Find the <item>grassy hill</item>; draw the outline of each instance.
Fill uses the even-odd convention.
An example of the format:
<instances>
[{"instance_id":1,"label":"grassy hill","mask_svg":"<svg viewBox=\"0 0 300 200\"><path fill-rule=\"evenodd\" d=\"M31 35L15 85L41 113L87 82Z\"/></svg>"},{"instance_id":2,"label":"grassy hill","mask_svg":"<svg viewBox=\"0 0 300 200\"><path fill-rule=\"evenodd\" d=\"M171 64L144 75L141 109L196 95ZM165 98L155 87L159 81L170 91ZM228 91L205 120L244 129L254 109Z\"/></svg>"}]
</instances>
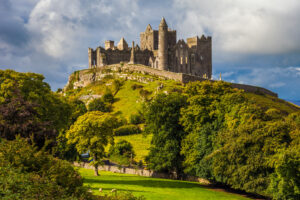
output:
<instances>
[{"instance_id":1,"label":"grassy hill","mask_svg":"<svg viewBox=\"0 0 300 200\"><path fill-rule=\"evenodd\" d=\"M130 73L130 77L137 77L134 79L128 79L126 78L128 74L124 73L111 73L111 71L102 71L104 77L83 87L75 89L68 89L65 93L70 99L79 99L83 101L87 104L91 99L100 97L104 94L106 90L111 90L115 95L115 100L113 104L113 112L118 114L128 120L132 114L136 114L142 107L145 101L149 100L159 92L169 93L176 91L181 91L184 89L184 85L173 80L167 80L159 77L141 73ZM285 114L291 113L300 110L300 107L286 101L273 96L250 93L245 93L248 99L261 107L271 108L275 108ZM148 152L148 148L150 147L151 135L145 137L141 134L126 136L117 136L116 141L124 139L132 143L134 150L136 153L135 161L143 160ZM79 74L81 73L77 71L72 74L70 78L72 84L80 80ZM115 92L114 83L115 80L119 80L122 84L119 90ZM83 70L85 74L92 72L88 70Z\"/></svg>"}]
</instances>

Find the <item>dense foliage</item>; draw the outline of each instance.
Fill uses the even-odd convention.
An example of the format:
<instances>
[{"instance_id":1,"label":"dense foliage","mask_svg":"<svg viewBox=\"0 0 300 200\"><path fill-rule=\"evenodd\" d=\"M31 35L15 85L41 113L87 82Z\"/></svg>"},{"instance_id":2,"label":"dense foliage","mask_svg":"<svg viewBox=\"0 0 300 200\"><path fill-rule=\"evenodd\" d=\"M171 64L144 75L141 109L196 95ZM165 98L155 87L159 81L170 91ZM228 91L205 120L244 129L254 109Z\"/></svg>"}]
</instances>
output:
<instances>
[{"instance_id":1,"label":"dense foliage","mask_svg":"<svg viewBox=\"0 0 300 200\"><path fill-rule=\"evenodd\" d=\"M132 164L133 160L135 156L132 145L128 141L124 140L122 140L109 147L109 158L113 161L118 163L119 164L124 165L128 165Z\"/></svg>"},{"instance_id":2,"label":"dense foliage","mask_svg":"<svg viewBox=\"0 0 300 200\"><path fill-rule=\"evenodd\" d=\"M141 133L141 128L140 130L139 126L131 124L127 125L120 126L120 127L115 129L114 132L115 136L123 136L128 135L137 134Z\"/></svg>"},{"instance_id":3,"label":"dense foliage","mask_svg":"<svg viewBox=\"0 0 300 200\"><path fill-rule=\"evenodd\" d=\"M146 159L150 169L153 169L157 171L173 172L174 171L180 174L182 169L181 165L183 158L180 154L180 147L181 141L185 135L183 128L179 123L180 113L180 109L185 105L186 101L185 97L177 93L173 93L169 95L163 94L159 94L153 101L148 104L146 114L145 112L146 127L145 131L148 133L153 133L149 155Z\"/></svg>"},{"instance_id":4,"label":"dense foliage","mask_svg":"<svg viewBox=\"0 0 300 200\"><path fill-rule=\"evenodd\" d=\"M111 104L107 102L105 102L102 98L98 98L93 100L88 104L88 110L91 111L96 111L107 112L111 112L112 108L111 109Z\"/></svg>"},{"instance_id":5,"label":"dense foliage","mask_svg":"<svg viewBox=\"0 0 300 200\"><path fill-rule=\"evenodd\" d=\"M295 199L300 198L300 151L300 117L299 112L289 114L285 111L267 106L259 105L249 100L242 91L231 88L229 83L219 82L195 82L188 84L181 96L187 96L187 104L171 105L173 94L163 96L159 95L148 105L148 109L145 116L146 120L146 131L153 133L153 140L148 159L150 168L160 170L168 164L169 171L175 170L181 162L185 173L201 177L245 191L271 197L275 199ZM169 161L175 148L164 150L169 142L176 143L177 149L181 149L181 159L173 163ZM184 130L185 134L178 138L176 134L178 130ZM168 105L173 108L168 111Z\"/></svg>"},{"instance_id":6,"label":"dense foliage","mask_svg":"<svg viewBox=\"0 0 300 200\"><path fill-rule=\"evenodd\" d=\"M54 140L59 131L67 127L70 119L71 109L65 99L51 91L49 85L43 81L44 77L40 74L28 73L21 73L10 70L6 70L4 71L0 70L0 131L1 137L11 140L14 139L17 134L27 138L33 135L34 140L40 148L44 143L46 139L50 139Z\"/></svg>"},{"instance_id":7,"label":"dense foliage","mask_svg":"<svg viewBox=\"0 0 300 200\"><path fill-rule=\"evenodd\" d=\"M92 197L83 186L82 180L78 172L68 162L57 159L46 153L42 150L38 151L36 147L28 144L26 140L19 137L12 141L2 140L0 144L0 198L9 200L12 199L43 199L47 200L54 199L92 199Z\"/></svg>"}]
</instances>

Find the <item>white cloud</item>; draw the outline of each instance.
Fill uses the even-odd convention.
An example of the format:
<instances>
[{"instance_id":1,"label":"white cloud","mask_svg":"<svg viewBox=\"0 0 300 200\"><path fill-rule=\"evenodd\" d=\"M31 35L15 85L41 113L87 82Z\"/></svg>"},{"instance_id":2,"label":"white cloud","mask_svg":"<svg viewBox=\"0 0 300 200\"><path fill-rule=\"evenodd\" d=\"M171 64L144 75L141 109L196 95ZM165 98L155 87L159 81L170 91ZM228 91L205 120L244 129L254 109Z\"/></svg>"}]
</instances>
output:
<instances>
[{"instance_id":1,"label":"white cloud","mask_svg":"<svg viewBox=\"0 0 300 200\"><path fill-rule=\"evenodd\" d=\"M232 0L215 0L205 1L183 0L175 0L175 8L182 14L179 18L178 25L179 32L184 32L184 35L191 35L200 34L204 32L213 34L213 45L216 57L220 58L222 53L228 53L232 57L243 54L276 54L287 53L300 50L300 20L296 20L300 18L300 1L296 0Z\"/></svg>"},{"instance_id":2,"label":"white cloud","mask_svg":"<svg viewBox=\"0 0 300 200\"><path fill-rule=\"evenodd\" d=\"M36 48L43 51L48 55L54 58L66 59L66 57L72 57L81 56L75 54L86 54L88 46L87 41L94 39L96 36L100 41L101 37L109 35L114 36L115 33L122 33L123 29L132 30L134 27L131 20L135 17L135 11L137 8L135 1L131 1L127 0L121 1L96 0L89 3L83 0L40 0L33 9L30 15L29 22L27 25L28 30L35 36L33 43ZM119 29L109 32L112 28L116 28L118 26Z\"/></svg>"}]
</instances>

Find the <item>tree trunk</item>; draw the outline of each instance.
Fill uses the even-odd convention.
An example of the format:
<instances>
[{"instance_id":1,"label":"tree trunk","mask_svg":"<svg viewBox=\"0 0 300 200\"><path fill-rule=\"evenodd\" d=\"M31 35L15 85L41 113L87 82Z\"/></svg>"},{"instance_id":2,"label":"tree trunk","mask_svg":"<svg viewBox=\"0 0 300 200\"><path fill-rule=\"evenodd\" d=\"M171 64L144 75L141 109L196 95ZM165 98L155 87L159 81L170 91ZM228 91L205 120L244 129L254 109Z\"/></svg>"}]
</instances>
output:
<instances>
[{"instance_id":1,"label":"tree trunk","mask_svg":"<svg viewBox=\"0 0 300 200\"><path fill-rule=\"evenodd\" d=\"M94 162L97 163L97 164L94 165L95 169L95 176L99 176L98 169L97 157L97 155L95 155L94 158Z\"/></svg>"},{"instance_id":2,"label":"tree trunk","mask_svg":"<svg viewBox=\"0 0 300 200\"><path fill-rule=\"evenodd\" d=\"M98 169L98 165L93 166L95 167L95 176L99 176Z\"/></svg>"}]
</instances>

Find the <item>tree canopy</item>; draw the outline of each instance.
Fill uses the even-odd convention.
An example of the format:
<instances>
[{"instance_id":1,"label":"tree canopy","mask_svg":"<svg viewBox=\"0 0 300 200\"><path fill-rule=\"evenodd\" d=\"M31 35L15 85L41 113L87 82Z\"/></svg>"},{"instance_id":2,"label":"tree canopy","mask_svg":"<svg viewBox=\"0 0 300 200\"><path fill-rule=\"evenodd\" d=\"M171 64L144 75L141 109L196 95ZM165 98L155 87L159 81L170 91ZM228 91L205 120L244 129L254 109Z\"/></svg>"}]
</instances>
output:
<instances>
[{"instance_id":1,"label":"tree canopy","mask_svg":"<svg viewBox=\"0 0 300 200\"><path fill-rule=\"evenodd\" d=\"M94 159L92 163L95 167L95 174L98 175L98 165L101 164L101 160L105 155L105 148L109 143L113 143L113 129L119 125L118 119L112 115L107 113L103 113L99 111L92 111L80 116L77 120L70 128L67 132L66 136L69 144L75 144L77 150L81 153L89 152L91 157Z\"/></svg>"}]
</instances>

